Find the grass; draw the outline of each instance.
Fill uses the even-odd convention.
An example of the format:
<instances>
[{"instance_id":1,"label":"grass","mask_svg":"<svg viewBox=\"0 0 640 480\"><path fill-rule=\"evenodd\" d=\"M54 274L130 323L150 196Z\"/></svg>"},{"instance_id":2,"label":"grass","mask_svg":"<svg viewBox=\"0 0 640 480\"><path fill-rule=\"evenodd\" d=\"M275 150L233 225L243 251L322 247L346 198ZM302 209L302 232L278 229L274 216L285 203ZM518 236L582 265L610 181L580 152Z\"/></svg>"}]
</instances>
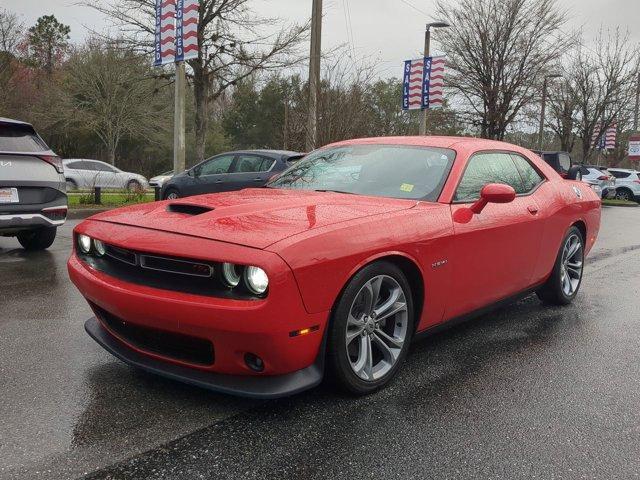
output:
<instances>
[{"instance_id":1,"label":"grass","mask_svg":"<svg viewBox=\"0 0 640 480\"><path fill-rule=\"evenodd\" d=\"M101 205L95 203L93 192L72 192L68 193L68 204L70 209L87 208L98 208L105 207L112 208L154 201L154 193L144 192L125 192L101 192Z\"/></svg>"},{"instance_id":2,"label":"grass","mask_svg":"<svg viewBox=\"0 0 640 480\"><path fill-rule=\"evenodd\" d=\"M614 199L603 199L601 204L608 206L616 206L633 207L637 207L638 203L631 201L622 200Z\"/></svg>"}]
</instances>

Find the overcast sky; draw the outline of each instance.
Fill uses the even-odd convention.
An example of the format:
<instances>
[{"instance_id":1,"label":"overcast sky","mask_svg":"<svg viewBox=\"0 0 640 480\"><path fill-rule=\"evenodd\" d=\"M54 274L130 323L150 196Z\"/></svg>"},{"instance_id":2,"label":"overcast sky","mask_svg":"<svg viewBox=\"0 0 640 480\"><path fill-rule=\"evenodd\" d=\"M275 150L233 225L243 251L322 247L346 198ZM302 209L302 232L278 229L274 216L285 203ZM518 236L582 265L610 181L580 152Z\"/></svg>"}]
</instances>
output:
<instances>
[{"instance_id":1,"label":"overcast sky","mask_svg":"<svg viewBox=\"0 0 640 480\"><path fill-rule=\"evenodd\" d=\"M342 44L351 44L357 55L379 61L379 76L401 76L401 64L404 59L413 57L422 49L424 25L433 9L434 0L324 0L323 47L328 48ZM640 0L559 0L560 4L569 10L570 28L583 28L586 37L592 39L596 31L602 26L606 28L620 27L629 30L634 40L640 42ZM81 41L87 34L87 28L103 32L108 22L91 8L74 5L78 0L0 0L0 6L20 14L27 25L33 24L38 16L52 13L62 22L71 26L72 41ZM303 22L310 14L312 0L251 0L253 7L260 15L280 17L295 22Z\"/></svg>"}]
</instances>

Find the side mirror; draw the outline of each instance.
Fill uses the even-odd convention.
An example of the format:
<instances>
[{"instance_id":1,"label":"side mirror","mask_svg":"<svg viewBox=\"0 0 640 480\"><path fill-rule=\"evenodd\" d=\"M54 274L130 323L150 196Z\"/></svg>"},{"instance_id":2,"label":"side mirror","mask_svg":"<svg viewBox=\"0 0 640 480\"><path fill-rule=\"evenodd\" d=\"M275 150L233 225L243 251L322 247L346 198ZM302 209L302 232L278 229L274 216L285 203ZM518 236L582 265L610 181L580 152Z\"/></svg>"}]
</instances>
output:
<instances>
[{"instance_id":1,"label":"side mirror","mask_svg":"<svg viewBox=\"0 0 640 480\"><path fill-rule=\"evenodd\" d=\"M513 187L503 184L493 183L495 184L488 184L483 187L480 193L480 198L469 209L475 214L480 214L488 203L510 203L515 199L516 193Z\"/></svg>"}]
</instances>

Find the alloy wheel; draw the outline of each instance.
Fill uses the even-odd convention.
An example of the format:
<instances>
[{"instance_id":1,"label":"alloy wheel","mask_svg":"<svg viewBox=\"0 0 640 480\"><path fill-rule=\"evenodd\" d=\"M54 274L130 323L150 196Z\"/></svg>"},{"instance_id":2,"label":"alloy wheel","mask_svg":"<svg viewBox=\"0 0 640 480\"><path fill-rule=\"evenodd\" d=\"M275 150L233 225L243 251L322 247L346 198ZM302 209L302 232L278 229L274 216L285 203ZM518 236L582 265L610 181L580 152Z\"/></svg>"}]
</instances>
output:
<instances>
[{"instance_id":1,"label":"alloy wheel","mask_svg":"<svg viewBox=\"0 0 640 480\"><path fill-rule=\"evenodd\" d=\"M408 308L405 293L400 285L393 277L386 275L380 275L370 279L365 283L356 296L350 308L345 335L347 355L353 372L361 379L367 381L374 381L380 379L390 371L397 362L407 337L409 322Z\"/></svg>"},{"instance_id":2,"label":"alloy wheel","mask_svg":"<svg viewBox=\"0 0 640 480\"><path fill-rule=\"evenodd\" d=\"M561 282L563 293L570 298L575 293L579 286L582 276L584 257L582 240L578 235L574 233L567 238L563 248L561 268Z\"/></svg>"}]
</instances>

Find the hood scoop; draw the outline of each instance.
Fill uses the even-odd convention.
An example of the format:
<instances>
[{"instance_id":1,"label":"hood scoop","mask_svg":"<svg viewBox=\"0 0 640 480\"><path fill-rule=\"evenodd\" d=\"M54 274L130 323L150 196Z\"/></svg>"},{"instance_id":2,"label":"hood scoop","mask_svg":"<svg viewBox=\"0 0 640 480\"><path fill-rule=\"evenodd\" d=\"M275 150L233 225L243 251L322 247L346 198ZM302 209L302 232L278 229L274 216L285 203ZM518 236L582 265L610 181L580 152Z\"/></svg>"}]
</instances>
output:
<instances>
[{"instance_id":1,"label":"hood scoop","mask_svg":"<svg viewBox=\"0 0 640 480\"><path fill-rule=\"evenodd\" d=\"M201 205L190 204L182 203L174 203L168 205L166 209L168 212L189 215L194 216L203 214L214 210L214 208Z\"/></svg>"}]
</instances>

